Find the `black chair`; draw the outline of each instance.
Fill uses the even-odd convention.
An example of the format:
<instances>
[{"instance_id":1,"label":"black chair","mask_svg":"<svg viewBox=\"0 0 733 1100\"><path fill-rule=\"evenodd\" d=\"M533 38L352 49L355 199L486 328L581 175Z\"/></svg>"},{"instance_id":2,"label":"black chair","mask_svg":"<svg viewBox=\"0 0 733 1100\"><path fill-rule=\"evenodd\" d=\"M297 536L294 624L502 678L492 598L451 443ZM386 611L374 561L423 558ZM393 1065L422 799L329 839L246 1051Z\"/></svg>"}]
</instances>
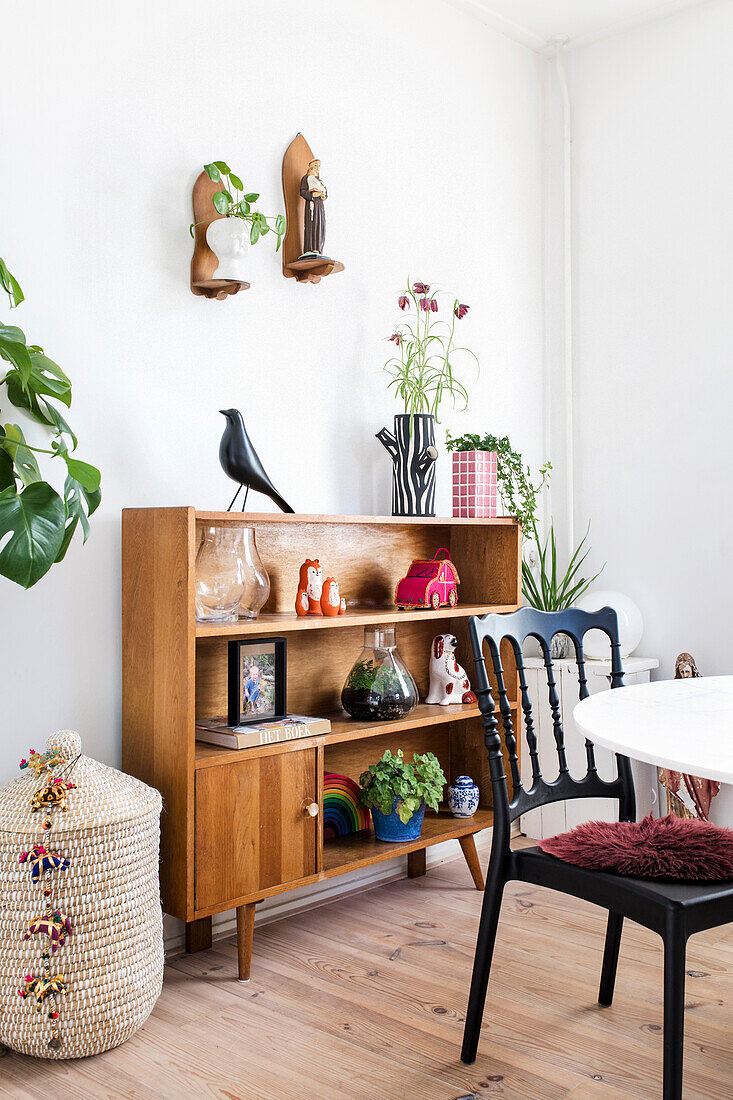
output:
<instances>
[{"instance_id":1,"label":"black chair","mask_svg":"<svg viewBox=\"0 0 733 1100\"><path fill-rule=\"evenodd\" d=\"M523 607L514 613L471 618L469 627L476 667L477 693L483 720L493 793L494 815L492 845L481 916L461 1056L465 1064L475 1061L504 885L511 880L544 886L588 901L609 910L598 1002L605 1007L612 1003L624 916L660 934L664 944L664 1019L663 1100L680 1100L682 1093L685 969L686 941L691 934L733 921L733 883L682 883L640 879L581 868L555 858L534 847L511 851L510 824L523 813L556 801L588 797L618 798L620 820L635 821L635 796L630 761L617 754L617 778L608 783L598 776L592 743L586 739L587 772L578 780L568 772L560 707L549 649L552 637L562 631L574 642L581 700L588 695L582 639L590 628L599 628L610 638L611 689L624 686L616 613L608 607L594 614L575 609L550 614ZM530 635L538 641L543 653L559 768L558 779L547 783L541 775L532 711L522 657L522 644ZM528 790L521 783L516 743L501 658L501 644L505 638L511 646L518 670L525 735L533 780ZM509 799L497 715L484 656L484 643L488 643L513 789Z\"/></svg>"}]
</instances>

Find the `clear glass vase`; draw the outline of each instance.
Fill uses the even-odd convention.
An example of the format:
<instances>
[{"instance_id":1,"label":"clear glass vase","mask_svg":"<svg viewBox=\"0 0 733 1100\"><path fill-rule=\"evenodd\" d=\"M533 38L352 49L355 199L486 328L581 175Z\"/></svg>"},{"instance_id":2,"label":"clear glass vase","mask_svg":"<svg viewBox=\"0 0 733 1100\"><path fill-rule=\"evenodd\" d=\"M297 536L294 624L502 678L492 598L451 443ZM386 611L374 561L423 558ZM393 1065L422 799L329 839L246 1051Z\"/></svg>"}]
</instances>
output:
<instances>
[{"instance_id":1,"label":"clear glass vase","mask_svg":"<svg viewBox=\"0 0 733 1100\"><path fill-rule=\"evenodd\" d=\"M393 720L409 714L417 704L419 699L416 683L396 648L394 627L366 627L364 634L364 645L344 684L341 696L342 707L353 717L362 720Z\"/></svg>"},{"instance_id":2,"label":"clear glass vase","mask_svg":"<svg viewBox=\"0 0 733 1100\"><path fill-rule=\"evenodd\" d=\"M269 596L270 582L256 547L254 528L228 525L219 527L212 526L204 528L196 559L195 612L198 622L236 622L238 618L255 619Z\"/></svg>"}]
</instances>

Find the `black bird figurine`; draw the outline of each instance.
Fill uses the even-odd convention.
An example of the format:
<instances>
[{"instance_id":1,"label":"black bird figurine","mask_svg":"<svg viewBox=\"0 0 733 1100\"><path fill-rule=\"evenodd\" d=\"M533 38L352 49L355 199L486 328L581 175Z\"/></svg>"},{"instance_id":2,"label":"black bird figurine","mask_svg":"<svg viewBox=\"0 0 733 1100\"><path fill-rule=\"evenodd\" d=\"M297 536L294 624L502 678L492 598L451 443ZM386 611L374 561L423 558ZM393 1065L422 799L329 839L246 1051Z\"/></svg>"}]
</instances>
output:
<instances>
[{"instance_id":1,"label":"black bird figurine","mask_svg":"<svg viewBox=\"0 0 733 1100\"><path fill-rule=\"evenodd\" d=\"M240 485L227 510L231 510L243 486L247 487L242 508L244 512L250 487L266 495L284 512L293 514L293 509L287 504L274 487L263 467L246 431L240 411L234 408L220 411L226 418L227 422L219 447L219 459L224 472L233 480Z\"/></svg>"}]
</instances>

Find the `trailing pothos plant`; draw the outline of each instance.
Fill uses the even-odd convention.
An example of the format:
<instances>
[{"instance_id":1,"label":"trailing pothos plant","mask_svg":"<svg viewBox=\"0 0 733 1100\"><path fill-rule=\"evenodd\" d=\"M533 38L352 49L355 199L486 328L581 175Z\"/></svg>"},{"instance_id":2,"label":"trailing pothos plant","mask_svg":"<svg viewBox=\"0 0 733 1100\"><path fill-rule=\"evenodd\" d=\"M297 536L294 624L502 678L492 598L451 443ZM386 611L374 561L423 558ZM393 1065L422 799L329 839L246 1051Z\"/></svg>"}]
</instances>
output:
<instances>
[{"instance_id":1,"label":"trailing pothos plant","mask_svg":"<svg viewBox=\"0 0 733 1100\"><path fill-rule=\"evenodd\" d=\"M64 558L77 527L81 526L84 542L89 534L88 518L98 507L101 497L99 469L73 456L78 440L61 412L71 405L71 382L59 366L45 355L42 348L27 343L21 328L0 323L0 414L3 400L23 412L48 433L50 448L27 442L20 425L0 417L0 574L28 589ZM61 461L66 469L62 496L43 478L36 455L44 455ZM11 310L25 299L19 284L0 258L0 287L7 293Z\"/></svg>"},{"instance_id":2,"label":"trailing pothos plant","mask_svg":"<svg viewBox=\"0 0 733 1100\"><path fill-rule=\"evenodd\" d=\"M360 775L361 796L360 804L368 808L375 807L385 815L391 814L394 807L403 824L407 823L424 802L434 811L438 811L446 779L438 760L433 753L413 754L412 764L404 760L403 750L399 749L396 754L387 749L381 759Z\"/></svg>"},{"instance_id":3,"label":"trailing pothos plant","mask_svg":"<svg viewBox=\"0 0 733 1100\"><path fill-rule=\"evenodd\" d=\"M212 181L221 183L221 188L214 193L212 199L213 205L217 212L226 217L236 217L250 224L250 242L253 246L262 237L273 231L277 239L276 252L280 247L286 228L286 221L284 215L267 216L255 210L254 205L259 199L259 193L245 191L241 178L233 172L225 162L217 161L203 166L204 170ZM193 237L195 224L191 224L190 232Z\"/></svg>"},{"instance_id":4,"label":"trailing pothos plant","mask_svg":"<svg viewBox=\"0 0 733 1100\"><path fill-rule=\"evenodd\" d=\"M552 465L548 460L541 465L535 479L529 466L524 464L523 456L513 449L508 436L498 437L492 434L481 436L477 434L466 434L453 439L447 431L446 447L447 451L473 451L495 452L497 456L497 487L508 514L516 516L520 523L526 536L535 523L539 496L549 482Z\"/></svg>"}]
</instances>

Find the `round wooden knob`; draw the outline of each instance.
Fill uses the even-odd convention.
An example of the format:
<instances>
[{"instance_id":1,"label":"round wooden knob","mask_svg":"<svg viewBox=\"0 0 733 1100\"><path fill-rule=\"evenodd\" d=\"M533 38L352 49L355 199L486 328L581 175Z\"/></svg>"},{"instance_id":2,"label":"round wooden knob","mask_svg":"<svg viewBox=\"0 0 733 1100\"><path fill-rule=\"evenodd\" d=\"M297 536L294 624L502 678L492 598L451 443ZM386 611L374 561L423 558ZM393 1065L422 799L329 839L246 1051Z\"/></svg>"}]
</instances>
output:
<instances>
[{"instance_id":1,"label":"round wooden knob","mask_svg":"<svg viewBox=\"0 0 733 1100\"><path fill-rule=\"evenodd\" d=\"M311 802L305 806L305 811L308 815L312 817L317 817L319 810L319 805L315 802Z\"/></svg>"}]
</instances>

